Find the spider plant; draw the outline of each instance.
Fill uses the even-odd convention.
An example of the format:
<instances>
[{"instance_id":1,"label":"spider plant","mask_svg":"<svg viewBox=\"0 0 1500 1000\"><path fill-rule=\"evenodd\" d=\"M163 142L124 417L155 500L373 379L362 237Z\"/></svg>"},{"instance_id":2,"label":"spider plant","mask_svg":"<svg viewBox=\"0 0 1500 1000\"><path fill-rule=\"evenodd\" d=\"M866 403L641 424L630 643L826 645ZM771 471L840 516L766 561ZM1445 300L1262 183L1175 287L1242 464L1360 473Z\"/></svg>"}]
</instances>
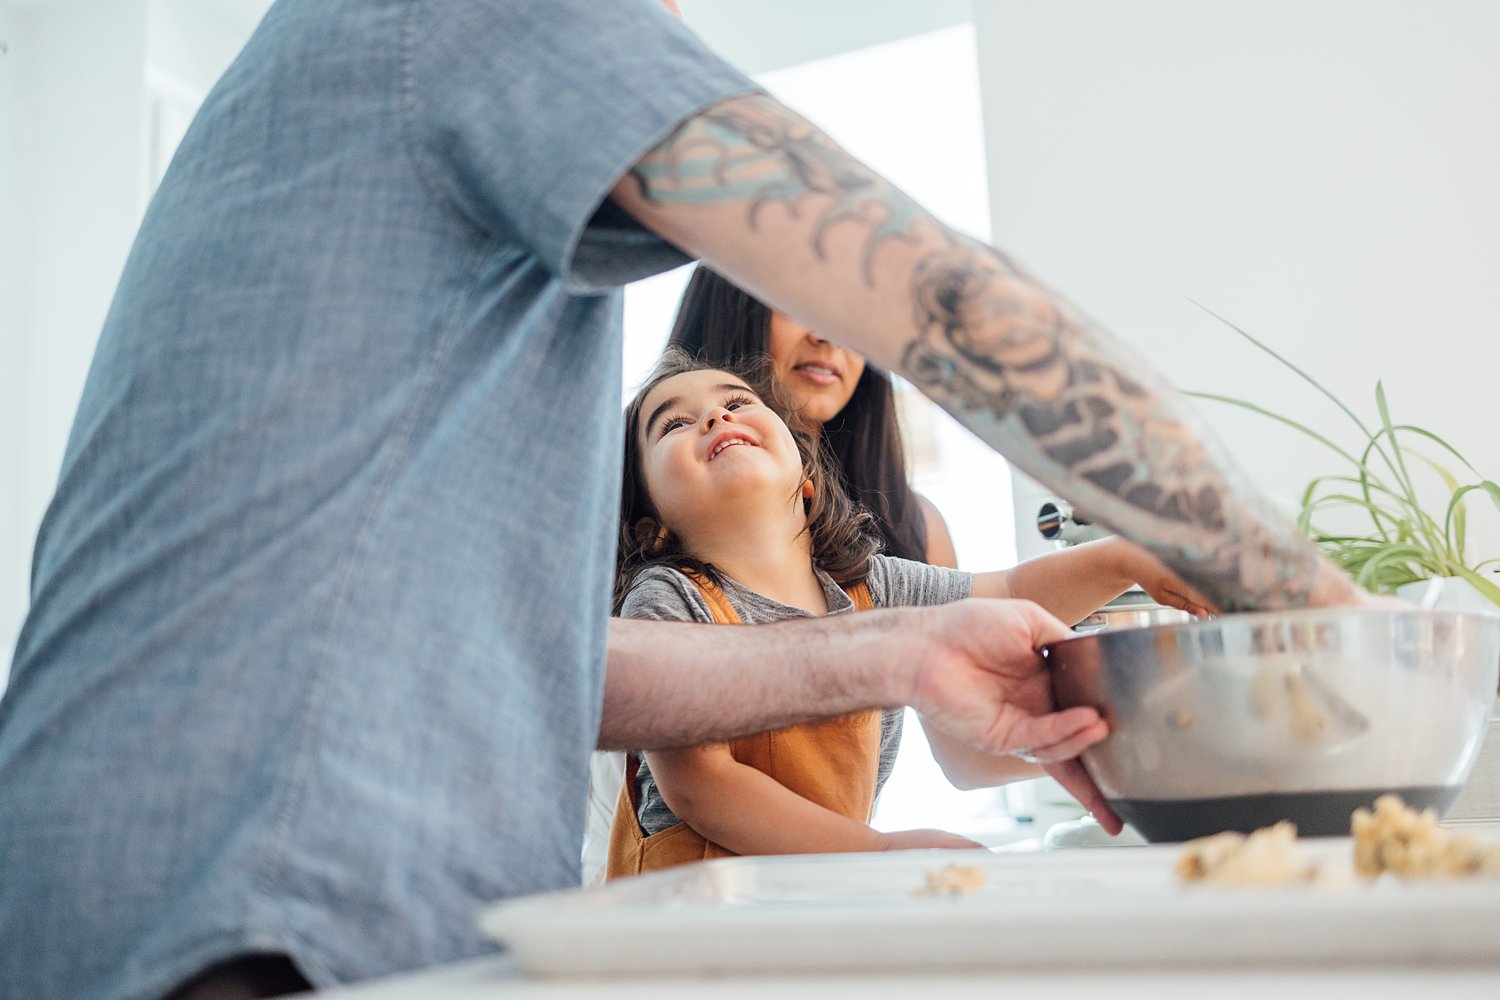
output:
<instances>
[{"instance_id":1,"label":"spider plant","mask_svg":"<svg viewBox=\"0 0 1500 1000\"><path fill-rule=\"evenodd\" d=\"M1479 572L1500 558L1471 564L1466 555L1467 502L1472 493L1485 497L1500 511L1500 485L1482 476L1458 451L1437 435L1413 424L1393 422L1382 382L1377 381L1374 394L1379 423L1368 423L1312 376L1245 330L1200 305L1205 311L1297 375L1335 405L1363 436L1360 445L1351 451L1305 425L1245 400L1208 392L1189 392L1185 395L1235 406L1264 416L1292 428L1324 446L1344 462L1344 470L1314 478L1302 492L1297 524L1327 555L1368 591L1391 594L1401 585L1434 577L1461 577L1496 605L1500 605L1500 587ZM1412 470L1429 470L1444 487L1446 499L1440 509L1423 507L1416 489ZM1438 460L1412 449L1420 445L1439 455ZM1339 527L1328 526L1333 512L1340 512Z\"/></svg>"}]
</instances>

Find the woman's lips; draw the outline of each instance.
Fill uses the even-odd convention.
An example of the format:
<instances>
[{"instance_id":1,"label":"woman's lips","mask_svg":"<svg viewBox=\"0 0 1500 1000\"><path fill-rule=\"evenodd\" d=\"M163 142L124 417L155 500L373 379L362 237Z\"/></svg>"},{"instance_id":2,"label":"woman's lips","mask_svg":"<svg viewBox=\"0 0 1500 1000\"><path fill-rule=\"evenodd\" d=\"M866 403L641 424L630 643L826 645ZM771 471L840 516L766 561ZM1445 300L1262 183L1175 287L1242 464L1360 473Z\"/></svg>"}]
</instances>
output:
<instances>
[{"instance_id":1,"label":"woman's lips","mask_svg":"<svg viewBox=\"0 0 1500 1000\"><path fill-rule=\"evenodd\" d=\"M829 386L838 384L841 378L840 371L830 366L808 363L804 363L795 366L792 370L806 380L820 386Z\"/></svg>"}]
</instances>

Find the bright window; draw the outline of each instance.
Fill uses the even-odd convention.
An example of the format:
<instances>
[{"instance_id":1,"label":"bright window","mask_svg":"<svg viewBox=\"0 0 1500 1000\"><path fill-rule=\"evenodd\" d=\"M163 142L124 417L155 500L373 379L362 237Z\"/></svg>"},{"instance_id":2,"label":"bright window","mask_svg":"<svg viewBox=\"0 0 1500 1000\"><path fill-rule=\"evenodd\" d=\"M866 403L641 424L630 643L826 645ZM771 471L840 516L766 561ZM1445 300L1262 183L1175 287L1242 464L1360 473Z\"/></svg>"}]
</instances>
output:
<instances>
[{"instance_id":1,"label":"bright window","mask_svg":"<svg viewBox=\"0 0 1500 1000\"><path fill-rule=\"evenodd\" d=\"M764 74L759 81L781 100L822 127L850 151L891 179L945 222L976 237L989 239L989 208L973 26L964 25ZM1000 457L909 387L901 386L907 449L915 487L936 504L949 524L962 567L975 570L1001 569L1015 562L1009 471ZM909 711L901 756L876 812L878 828L940 827L982 839L1003 839L1015 826L1005 807L1005 794L997 790L958 792L947 783L931 756L917 720ZM684 268L629 287L626 296L625 392L628 396L649 370L665 342L690 269Z\"/></svg>"}]
</instances>

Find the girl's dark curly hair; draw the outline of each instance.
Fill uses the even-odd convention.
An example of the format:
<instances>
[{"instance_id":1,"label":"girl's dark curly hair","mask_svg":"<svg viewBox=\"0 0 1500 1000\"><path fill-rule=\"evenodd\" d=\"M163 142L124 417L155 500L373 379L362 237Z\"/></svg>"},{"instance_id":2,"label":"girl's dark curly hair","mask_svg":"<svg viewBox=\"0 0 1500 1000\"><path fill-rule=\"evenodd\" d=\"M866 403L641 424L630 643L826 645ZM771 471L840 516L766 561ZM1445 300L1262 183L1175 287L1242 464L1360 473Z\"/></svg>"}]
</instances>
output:
<instances>
[{"instance_id":1,"label":"girl's dark curly hair","mask_svg":"<svg viewBox=\"0 0 1500 1000\"><path fill-rule=\"evenodd\" d=\"M836 472L846 493L874 516L874 529L882 540L884 553L913 561L926 561L927 529L918 498L909 483L891 379L885 371L868 364L843 410L824 425L818 439L831 471ZM719 368L728 368L768 353L772 309L716 272L700 263L684 292L669 343Z\"/></svg>"},{"instance_id":2,"label":"girl's dark curly hair","mask_svg":"<svg viewBox=\"0 0 1500 1000\"><path fill-rule=\"evenodd\" d=\"M645 398L659 383L683 373L719 369L742 379L791 428L802 462L804 476L814 484L814 497L804 500L815 565L843 585L856 583L868 576L870 559L882 546L873 529L873 517L851 501L835 476L829 474L815 438L798 429L789 410L777 393L768 358L760 357L748 363L729 365L698 359L681 350L669 347L626 408L623 474L614 609L616 615L636 577L649 566L662 565L704 576L722 587L724 577L715 567L684 552L678 539L669 532L664 536L642 474L640 422Z\"/></svg>"}]
</instances>

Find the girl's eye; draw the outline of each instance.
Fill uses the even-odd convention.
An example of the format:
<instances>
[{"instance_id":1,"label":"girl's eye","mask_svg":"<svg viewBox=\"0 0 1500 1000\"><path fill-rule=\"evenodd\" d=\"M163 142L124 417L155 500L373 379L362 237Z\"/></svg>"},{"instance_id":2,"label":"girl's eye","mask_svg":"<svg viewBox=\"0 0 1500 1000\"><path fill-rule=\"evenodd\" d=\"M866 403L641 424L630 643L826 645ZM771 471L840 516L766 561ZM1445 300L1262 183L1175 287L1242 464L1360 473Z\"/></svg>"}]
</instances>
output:
<instances>
[{"instance_id":1,"label":"girl's eye","mask_svg":"<svg viewBox=\"0 0 1500 1000\"><path fill-rule=\"evenodd\" d=\"M730 397L724 404L724 408L732 411L740 408L744 406L753 405L757 401L750 397L741 395Z\"/></svg>"},{"instance_id":2,"label":"girl's eye","mask_svg":"<svg viewBox=\"0 0 1500 1000\"><path fill-rule=\"evenodd\" d=\"M660 434L664 435L678 427L691 423L690 419L684 416L674 416L665 419L661 425Z\"/></svg>"}]
</instances>

